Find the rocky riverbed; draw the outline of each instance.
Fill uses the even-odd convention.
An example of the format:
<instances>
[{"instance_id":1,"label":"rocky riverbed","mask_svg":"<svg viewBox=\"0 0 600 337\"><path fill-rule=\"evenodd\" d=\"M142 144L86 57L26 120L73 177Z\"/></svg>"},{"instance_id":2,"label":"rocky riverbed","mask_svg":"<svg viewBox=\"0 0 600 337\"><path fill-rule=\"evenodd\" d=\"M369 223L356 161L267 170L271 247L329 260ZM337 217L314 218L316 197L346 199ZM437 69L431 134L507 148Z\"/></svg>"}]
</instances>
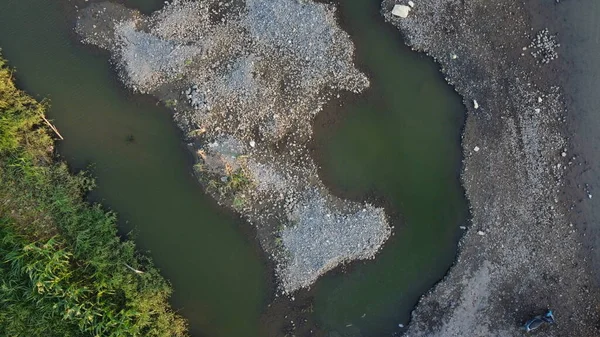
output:
<instances>
[{"instance_id":1,"label":"rocky riverbed","mask_svg":"<svg viewBox=\"0 0 600 337\"><path fill-rule=\"evenodd\" d=\"M423 297L415 310L406 336L520 336L519 328L527 319L548 309L554 310L558 324L542 328L544 336L598 336L600 293L585 257L590 255L589 247L582 246L577 225L570 223L567 216L571 201L562 200L560 196L565 187L564 174L579 162L566 139L565 124L568 112L552 64L560 54L560 42L552 33L552 25L534 32L526 7L519 1L489 1L421 0L413 2L386 0L382 2L382 13L387 21L397 26L409 46L434 58L440 65L447 80L463 98L468 114L463 136L464 165L462 179L472 212L472 222L461 241L458 259L445 278L430 292ZM395 5L405 6L401 12L402 16L391 14Z\"/></svg>"},{"instance_id":2,"label":"rocky riverbed","mask_svg":"<svg viewBox=\"0 0 600 337\"><path fill-rule=\"evenodd\" d=\"M190 149L196 156L195 172L207 191L221 204L236 210L256 226L261 244L277 264L276 272L283 292L289 293L312 284L319 276L341 264L354 260L372 258L392 233L384 210L367 204L343 200L331 194L320 180L307 146L311 138L312 119L332 97L341 91L360 92L369 86L368 78L353 66L354 47L348 35L337 26L334 7L309 1L281 0L175 1L165 3L164 9L147 16L116 3L104 2L92 4L79 11L76 30L84 42L108 50L123 83L134 91L155 96L174 111L174 118L187 137Z\"/></svg>"}]
</instances>

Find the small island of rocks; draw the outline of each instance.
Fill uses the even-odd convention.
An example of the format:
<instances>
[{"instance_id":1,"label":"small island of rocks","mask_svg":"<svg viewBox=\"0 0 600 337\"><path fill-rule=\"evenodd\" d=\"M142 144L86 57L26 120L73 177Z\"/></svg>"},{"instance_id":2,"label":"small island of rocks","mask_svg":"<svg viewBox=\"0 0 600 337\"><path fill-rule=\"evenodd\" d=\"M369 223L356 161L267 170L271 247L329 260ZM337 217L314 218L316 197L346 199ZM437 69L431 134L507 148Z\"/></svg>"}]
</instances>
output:
<instances>
[{"instance_id":1,"label":"small island of rocks","mask_svg":"<svg viewBox=\"0 0 600 337\"><path fill-rule=\"evenodd\" d=\"M321 275L341 264L355 260L373 258L392 232L383 209L368 204L345 200L331 194L321 181L307 145L311 138L313 119L328 101L343 91L359 93L369 86L369 79L353 65L354 47L348 35L337 26L334 6L305 1L283 0L209 1L174 1L166 4L163 9L147 16L118 4L109 2L91 4L79 12L76 30L84 42L108 50L123 83L134 92L153 95L173 110L175 120L186 136L189 147L196 159L194 171L207 192L221 204L238 212L256 227L261 245L275 263L281 291L287 293L309 286Z\"/></svg>"}]
</instances>

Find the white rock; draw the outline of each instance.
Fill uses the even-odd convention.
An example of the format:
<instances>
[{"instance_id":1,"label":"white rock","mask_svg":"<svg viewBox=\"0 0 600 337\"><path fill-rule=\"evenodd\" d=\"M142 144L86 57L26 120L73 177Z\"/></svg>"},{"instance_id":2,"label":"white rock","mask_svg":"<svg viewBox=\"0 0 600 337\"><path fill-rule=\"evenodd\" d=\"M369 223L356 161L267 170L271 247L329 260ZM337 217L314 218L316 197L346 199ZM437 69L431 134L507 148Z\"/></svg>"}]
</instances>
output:
<instances>
[{"instance_id":1,"label":"white rock","mask_svg":"<svg viewBox=\"0 0 600 337\"><path fill-rule=\"evenodd\" d=\"M478 231L477 234L481 236L485 235L485 232L481 231Z\"/></svg>"},{"instance_id":2,"label":"white rock","mask_svg":"<svg viewBox=\"0 0 600 337\"><path fill-rule=\"evenodd\" d=\"M541 103L543 100L541 97L538 97L538 103Z\"/></svg>"},{"instance_id":3,"label":"white rock","mask_svg":"<svg viewBox=\"0 0 600 337\"><path fill-rule=\"evenodd\" d=\"M455 54L451 54L451 59L454 60L458 58L459 57Z\"/></svg>"},{"instance_id":4,"label":"white rock","mask_svg":"<svg viewBox=\"0 0 600 337\"><path fill-rule=\"evenodd\" d=\"M536 113L540 113L541 111L541 109L537 108L535 110Z\"/></svg>"},{"instance_id":5,"label":"white rock","mask_svg":"<svg viewBox=\"0 0 600 337\"><path fill-rule=\"evenodd\" d=\"M251 140L249 143L250 146L254 148L256 144L254 140Z\"/></svg>"},{"instance_id":6,"label":"white rock","mask_svg":"<svg viewBox=\"0 0 600 337\"><path fill-rule=\"evenodd\" d=\"M591 199L592 199L592 195L590 194L588 194L588 198Z\"/></svg>"},{"instance_id":7,"label":"white rock","mask_svg":"<svg viewBox=\"0 0 600 337\"><path fill-rule=\"evenodd\" d=\"M466 230L466 226L460 226L459 228L462 230Z\"/></svg>"},{"instance_id":8,"label":"white rock","mask_svg":"<svg viewBox=\"0 0 600 337\"><path fill-rule=\"evenodd\" d=\"M477 101L475 100L473 100L473 105L475 109L478 109L479 107L479 105Z\"/></svg>"},{"instance_id":9,"label":"white rock","mask_svg":"<svg viewBox=\"0 0 600 337\"><path fill-rule=\"evenodd\" d=\"M481 149L477 146L475 146L474 149L475 152L477 152Z\"/></svg>"},{"instance_id":10,"label":"white rock","mask_svg":"<svg viewBox=\"0 0 600 337\"><path fill-rule=\"evenodd\" d=\"M395 5L392 11L392 15L402 18L406 18L408 16L411 9L411 7L404 5Z\"/></svg>"},{"instance_id":11,"label":"white rock","mask_svg":"<svg viewBox=\"0 0 600 337\"><path fill-rule=\"evenodd\" d=\"M408 1L408 5L412 8L414 8L415 5L413 1Z\"/></svg>"},{"instance_id":12,"label":"white rock","mask_svg":"<svg viewBox=\"0 0 600 337\"><path fill-rule=\"evenodd\" d=\"M561 155L562 157L566 157L567 155L567 153L566 152L562 152Z\"/></svg>"}]
</instances>

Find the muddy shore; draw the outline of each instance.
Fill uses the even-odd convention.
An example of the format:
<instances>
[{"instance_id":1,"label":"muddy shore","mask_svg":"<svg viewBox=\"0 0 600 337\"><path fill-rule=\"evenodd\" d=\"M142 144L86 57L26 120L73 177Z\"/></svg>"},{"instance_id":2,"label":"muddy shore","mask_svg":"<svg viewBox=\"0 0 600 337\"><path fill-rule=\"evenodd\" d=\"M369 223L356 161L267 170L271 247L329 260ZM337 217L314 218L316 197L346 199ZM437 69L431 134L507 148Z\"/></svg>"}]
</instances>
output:
<instances>
[{"instance_id":1,"label":"muddy shore","mask_svg":"<svg viewBox=\"0 0 600 337\"><path fill-rule=\"evenodd\" d=\"M468 114L463 136L464 167L462 177L472 214L472 224L461 241L458 259L445 278L422 298L415 311L406 336L514 336L520 334L519 327L532 316L553 308L559 324L543 328L545 336L597 336L599 292L589 266L582 257L590 255L590 247L582 245L577 225L570 222L569 211L572 202L563 198L563 191L572 187L565 184L565 174L579 163L567 139L567 118L570 111L557 78L560 63L553 59L551 50L545 50L546 45L533 46L537 33L546 28L550 31L537 37L537 41L551 41L559 54L560 49L553 34L555 27L533 27L531 22L535 18L521 2L421 0L417 2L406 18L399 18L390 14L395 2L386 0L382 5L382 12L387 20L398 27L410 47L433 57L440 65L447 80L463 98Z\"/></svg>"},{"instance_id":2,"label":"muddy shore","mask_svg":"<svg viewBox=\"0 0 600 337\"><path fill-rule=\"evenodd\" d=\"M569 115L567 121L569 144L573 150L573 154L580 158L576 166L567 172L565 183L566 187L562 196L563 201L570 204L569 219L576 226L582 243L585 247L582 251L581 260L589 263L596 280L600 280L600 239L600 199L596 194L600 187L600 131L600 116L597 111L600 104L600 96L597 91L600 86L600 60L597 56L600 51L600 41L598 37L600 26L597 16L600 12L600 3L591 0L577 1L565 1L553 6L548 6L541 0L527 2L528 10L532 15L534 28L540 26L547 22L552 22L554 28L561 40L561 56L556 73L557 78L564 90L565 100L569 107Z\"/></svg>"}]
</instances>

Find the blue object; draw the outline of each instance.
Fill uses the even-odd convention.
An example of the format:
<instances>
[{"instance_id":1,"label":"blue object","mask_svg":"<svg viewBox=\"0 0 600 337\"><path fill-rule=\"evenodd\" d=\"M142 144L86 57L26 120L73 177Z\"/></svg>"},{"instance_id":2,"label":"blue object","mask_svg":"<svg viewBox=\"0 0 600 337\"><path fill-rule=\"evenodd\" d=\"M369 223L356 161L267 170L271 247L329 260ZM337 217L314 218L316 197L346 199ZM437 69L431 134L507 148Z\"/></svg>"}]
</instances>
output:
<instances>
[{"instance_id":1,"label":"blue object","mask_svg":"<svg viewBox=\"0 0 600 337\"><path fill-rule=\"evenodd\" d=\"M533 331L545 324L553 324L556 322L555 321L552 310L548 310L544 315L539 315L527 321L523 327L523 329L527 332Z\"/></svg>"}]
</instances>

